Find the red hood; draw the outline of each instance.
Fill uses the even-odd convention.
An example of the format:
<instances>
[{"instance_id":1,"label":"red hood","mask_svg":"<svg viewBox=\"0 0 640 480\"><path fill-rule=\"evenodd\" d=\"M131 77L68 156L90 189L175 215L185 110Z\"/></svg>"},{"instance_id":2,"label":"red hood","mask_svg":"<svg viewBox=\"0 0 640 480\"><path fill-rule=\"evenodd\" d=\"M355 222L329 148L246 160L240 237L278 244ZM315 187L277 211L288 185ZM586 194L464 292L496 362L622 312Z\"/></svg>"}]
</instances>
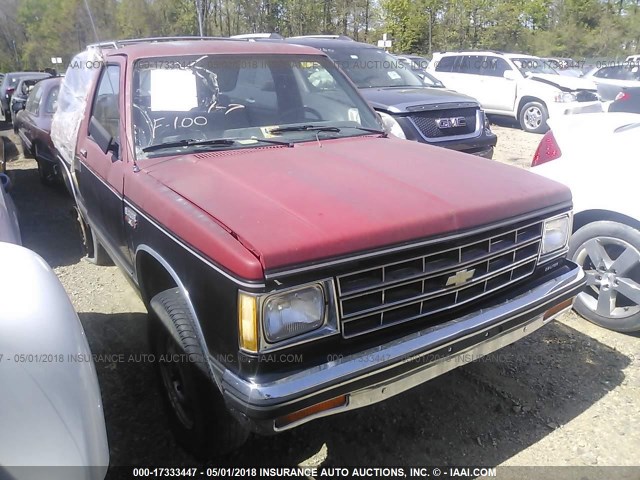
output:
<instances>
[{"instance_id":1,"label":"red hood","mask_svg":"<svg viewBox=\"0 0 640 480\"><path fill-rule=\"evenodd\" d=\"M512 217L571 200L570 191L564 186L523 170L473 156L403 140L362 137L357 139L323 140L320 147L315 141L297 145L293 148L274 147L214 152L176 157L150 165L146 170L150 175L212 216L259 257L265 270L322 259L464 229Z\"/></svg>"}]
</instances>

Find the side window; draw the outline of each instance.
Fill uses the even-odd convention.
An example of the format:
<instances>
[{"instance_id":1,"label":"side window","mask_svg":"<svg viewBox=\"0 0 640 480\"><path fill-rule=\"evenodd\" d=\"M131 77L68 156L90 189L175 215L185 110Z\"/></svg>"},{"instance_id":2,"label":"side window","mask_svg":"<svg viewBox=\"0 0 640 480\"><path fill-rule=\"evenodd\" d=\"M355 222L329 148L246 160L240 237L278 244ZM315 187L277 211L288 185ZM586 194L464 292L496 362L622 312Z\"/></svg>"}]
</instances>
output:
<instances>
[{"instance_id":1,"label":"side window","mask_svg":"<svg viewBox=\"0 0 640 480\"><path fill-rule=\"evenodd\" d=\"M601 78L609 78L611 71L614 67L604 67L594 73L594 77Z\"/></svg>"},{"instance_id":2,"label":"side window","mask_svg":"<svg viewBox=\"0 0 640 480\"><path fill-rule=\"evenodd\" d=\"M40 85L37 84L31 92L28 98L25 107L26 111L27 110L35 115L39 115L39 106L43 91Z\"/></svg>"},{"instance_id":3,"label":"side window","mask_svg":"<svg viewBox=\"0 0 640 480\"><path fill-rule=\"evenodd\" d=\"M436 63L435 71L440 72L452 72L454 63L456 56L444 56Z\"/></svg>"},{"instance_id":4,"label":"side window","mask_svg":"<svg viewBox=\"0 0 640 480\"><path fill-rule=\"evenodd\" d=\"M117 141L119 138L120 114L119 109L119 87L120 67L116 65L108 65L102 72L96 93L93 101L92 114L105 130Z\"/></svg>"},{"instance_id":5,"label":"side window","mask_svg":"<svg viewBox=\"0 0 640 480\"><path fill-rule=\"evenodd\" d=\"M50 90L48 95L45 100L44 105L44 109L45 113L51 114L55 113L57 107L58 97L60 86L55 86Z\"/></svg>"},{"instance_id":6,"label":"side window","mask_svg":"<svg viewBox=\"0 0 640 480\"><path fill-rule=\"evenodd\" d=\"M460 61L457 67L458 71L461 73L479 75L486 74L486 70L485 59L483 56L473 55L465 55L460 58Z\"/></svg>"},{"instance_id":7,"label":"side window","mask_svg":"<svg viewBox=\"0 0 640 480\"><path fill-rule=\"evenodd\" d=\"M507 62L502 58L497 57L487 56L484 64L485 70L483 73L486 75L494 77L500 77L500 78L504 76L504 72L511 69Z\"/></svg>"}]
</instances>

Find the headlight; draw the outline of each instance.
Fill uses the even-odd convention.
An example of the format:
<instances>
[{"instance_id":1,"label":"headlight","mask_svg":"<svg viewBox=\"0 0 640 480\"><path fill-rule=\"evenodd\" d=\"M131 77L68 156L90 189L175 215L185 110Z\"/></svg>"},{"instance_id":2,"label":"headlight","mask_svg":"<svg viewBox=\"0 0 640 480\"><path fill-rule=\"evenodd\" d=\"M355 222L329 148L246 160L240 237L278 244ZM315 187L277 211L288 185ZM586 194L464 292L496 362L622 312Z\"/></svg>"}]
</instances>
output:
<instances>
[{"instance_id":1,"label":"headlight","mask_svg":"<svg viewBox=\"0 0 640 480\"><path fill-rule=\"evenodd\" d=\"M558 93L554 98L554 101L560 103L565 103L578 101L577 100L576 94L568 92Z\"/></svg>"},{"instance_id":2,"label":"headlight","mask_svg":"<svg viewBox=\"0 0 640 480\"><path fill-rule=\"evenodd\" d=\"M553 252L563 248L567 245L571 229L571 220L570 215L567 214L544 221L542 244L542 255Z\"/></svg>"},{"instance_id":3,"label":"headlight","mask_svg":"<svg viewBox=\"0 0 640 480\"><path fill-rule=\"evenodd\" d=\"M315 285L290 292L271 296L265 302L263 312L263 323L265 336L268 342L274 343L317 329L323 324L325 316L325 296L321 285Z\"/></svg>"},{"instance_id":4,"label":"headlight","mask_svg":"<svg viewBox=\"0 0 640 480\"><path fill-rule=\"evenodd\" d=\"M486 135L487 134L491 134L492 132L490 127L490 123L487 115L483 110L484 127Z\"/></svg>"},{"instance_id":5,"label":"headlight","mask_svg":"<svg viewBox=\"0 0 640 480\"><path fill-rule=\"evenodd\" d=\"M402 139L407 139L402 128L396 119L392 116L386 113L382 112L378 112L380 115L386 132L395 136Z\"/></svg>"}]
</instances>

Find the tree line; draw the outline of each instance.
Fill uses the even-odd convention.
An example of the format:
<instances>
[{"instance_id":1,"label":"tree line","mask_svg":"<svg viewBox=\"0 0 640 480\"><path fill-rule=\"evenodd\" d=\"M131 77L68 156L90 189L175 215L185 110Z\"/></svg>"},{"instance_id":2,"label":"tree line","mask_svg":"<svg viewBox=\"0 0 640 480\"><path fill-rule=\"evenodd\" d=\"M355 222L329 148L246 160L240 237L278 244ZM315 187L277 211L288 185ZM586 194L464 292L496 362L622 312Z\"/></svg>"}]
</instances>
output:
<instances>
[{"instance_id":1,"label":"tree line","mask_svg":"<svg viewBox=\"0 0 640 480\"><path fill-rule=\"evenodd\" d=\"M546 56L570 56L574 58L623 58L632 53L640 53L640 0L0 0L0 71L51 68L51 57L61 57L65 65L75 53L98 40L160 36L203 35L220 36L257 32L277 32L284 36L324 33L346 35L360 41L375 43L386 32L393 38L393 52L430 54L435 51L458 49L490 49L531 53Z\"/></svg>"}]
</instances>

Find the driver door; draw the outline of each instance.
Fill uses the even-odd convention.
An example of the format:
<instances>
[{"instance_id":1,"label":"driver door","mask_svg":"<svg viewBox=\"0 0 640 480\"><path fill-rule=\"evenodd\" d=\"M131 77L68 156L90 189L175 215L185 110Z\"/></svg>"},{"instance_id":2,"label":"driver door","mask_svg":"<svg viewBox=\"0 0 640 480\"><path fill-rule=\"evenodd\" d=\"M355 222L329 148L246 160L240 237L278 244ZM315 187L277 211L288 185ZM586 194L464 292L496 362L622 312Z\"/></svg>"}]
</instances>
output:
<instances>
[{"instance_id":1,"label":"driver door","mask_svg":"<svg viewBox=\"0 0 640 480\"><path fill-rule=\"evenodd\" d=\"M484 86L484 91L483 107L488 110L495 112L510 113L514 110L517 82L514 78L505 78L505 72L511 71L514 76L517 74L505 59L495 56L486 56L485 61L482 63L485 67L483 72Z\"/></svg>"},{"instance_id":2,"label":"driver door","mask_svg":"<svg viewBox=\"0 0 640 480\"><path fill-rule=\"evenodd\" d=\"M76 178L78 202L84 216L89 222L93 232L112 258L128 271L132 272L132 262L125 235L123 192L124 174L126 168L132 168L126 161L127 145L124 129L124 83L125 63L122 59L114 58L104 65L87 107L88 111L80 126L77 149L73 167L73 174ZM99 144L95 123L112 138L109 149L106 153Z\"/></svg>"}]
</instances>

